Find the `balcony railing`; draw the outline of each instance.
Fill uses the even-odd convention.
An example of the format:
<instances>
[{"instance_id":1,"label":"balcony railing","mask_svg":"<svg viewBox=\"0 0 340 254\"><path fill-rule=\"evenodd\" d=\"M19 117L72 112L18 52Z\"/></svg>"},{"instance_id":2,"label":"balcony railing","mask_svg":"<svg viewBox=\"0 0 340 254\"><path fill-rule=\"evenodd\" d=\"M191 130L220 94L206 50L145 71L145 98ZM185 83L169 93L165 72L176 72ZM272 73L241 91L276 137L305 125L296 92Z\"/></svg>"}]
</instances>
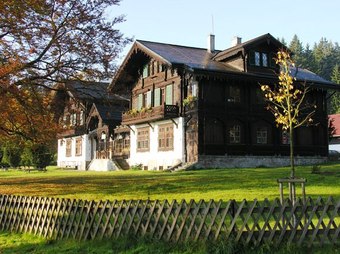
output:
<instances>
[{"instance_id":1,"label":"balcony railing","mask_svg":"<svg viewBox=\"0 0 340 254\"><path fill-rule=\"evenodd\" d=\"M71 136L77 136L82 135L86 133L86 129L84 125L80 125L82 126L71 126L66 129L64 129L59 133L58 134L58 138L61 138Z\"/></svg>"},{"instance_id":2,"label":"balcony railing","mask_svg":"<svg viewBox=\"0 0 340 254\"><path fill-rule=\"evenodd\" d=\"M135 112L132 110L127 112L123 114L122 119L122 124L125 125L137 124L146 122L155 121L163 119L174 118L179 116L179 107L176 105L169 105L163 104L163 105L156 107L155 107L148 109L143 109L139 111L135 111Z\"/></svg>"}]
</instances>

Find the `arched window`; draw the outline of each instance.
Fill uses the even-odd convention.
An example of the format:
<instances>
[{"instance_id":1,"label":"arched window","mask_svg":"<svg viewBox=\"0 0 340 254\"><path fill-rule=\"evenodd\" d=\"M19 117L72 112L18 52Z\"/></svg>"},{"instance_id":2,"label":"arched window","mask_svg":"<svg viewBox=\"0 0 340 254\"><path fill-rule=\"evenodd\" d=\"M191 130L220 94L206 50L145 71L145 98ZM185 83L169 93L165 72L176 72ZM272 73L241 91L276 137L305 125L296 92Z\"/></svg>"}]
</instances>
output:
<instances>
[{"instance_id":1,"label":"arched window","mask_svg":"<svg viewBox=\"0 0 340 254\"><path fill-rule=\"evenodd\" d=\"M216 119L208 119L207 121L206 119L205 138L205 143L208 144L224 144L224 138L223 123L220 121Z\"/></svg>"},{"instance_id":2,"label":"arched window","mask_svg":"<svg viewBox=\"0 0 340 254\"><path fill-rule=\"evenodd\" d=\"M242 143L243 137L243 127L241 123L236 121L229 124L228 124L226 136L227 136L227 142L230 144L238 144Z\"/></svg>"}]
</instances>

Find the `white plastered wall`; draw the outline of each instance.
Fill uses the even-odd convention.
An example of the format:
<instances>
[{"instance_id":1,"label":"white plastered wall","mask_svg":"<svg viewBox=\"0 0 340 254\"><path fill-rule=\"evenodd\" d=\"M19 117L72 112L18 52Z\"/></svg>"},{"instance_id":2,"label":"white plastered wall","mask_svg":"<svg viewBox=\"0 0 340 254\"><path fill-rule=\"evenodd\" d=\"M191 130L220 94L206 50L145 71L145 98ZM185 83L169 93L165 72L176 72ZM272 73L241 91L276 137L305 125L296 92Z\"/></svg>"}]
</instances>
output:
<instances>
[{"instance_id":1,"label":"white plastered wall","mask_svg":"<svg viewBox=\"0 0 340 254\"><path fill-rule=\"evenodd\" d=\"M141 125L132 125L130 133L130 157L129 162L130 166L141 164L146 167L150 170L158 170L161 166L164 169L176 165L184 160L184 121L182 117L181 117L171 120L167 120L150 123L150 125L145 124ZM174 125L174 149L170 151L158 151L158 133L159 125L166 124L170 124L170 123ZM149 151L143 152L137 152L137 128L142 128L145 127L149 127L150 140L149 144L150 148Z\"/></svg>"},{"instance_id":2,"label":"white plastered wall","mask_svg":"<svg viewBox=\"0 0 340 254\"><path fill-rule=\"evenodd\" d=\"M58 140L58 155L57 166L60 167L69 167L76 168L80 170L86 170L86 166L87 166L91 159L91 148L88 136L87 134L83 134L85 135L59 139ZM82 151L81 155L77 156L75 155L76 145L76 139L81 137L82 141ZM71 140L71 156L66 156L66 142L67 138Z\"/></svg>"}]
</instances>

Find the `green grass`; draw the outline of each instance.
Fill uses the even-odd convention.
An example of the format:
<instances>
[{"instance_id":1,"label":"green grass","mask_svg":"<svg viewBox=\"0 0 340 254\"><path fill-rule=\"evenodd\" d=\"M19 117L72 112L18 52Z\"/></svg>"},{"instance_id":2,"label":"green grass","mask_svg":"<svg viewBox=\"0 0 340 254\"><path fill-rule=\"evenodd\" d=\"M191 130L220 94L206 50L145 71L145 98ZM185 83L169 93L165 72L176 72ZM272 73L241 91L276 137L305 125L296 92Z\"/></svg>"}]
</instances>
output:
<instances>
[{"instance_id":1,"label":"green grass","mask_svg":"<svg viewBox=\"0 0 340 254\"><path fill-rule=\"evenodd\" d=\"M243 199L251 200L256 198L260 200L266 198L273 199L278 197L278 186L276 179L289 176L289 168L258 168L236 169L215 169L177 172L147 171L81 172L83 171L59 169L51 167L45 172L34 171L30 173L18 170L0 171L0 194L61 197L93 200L134 199L178 199L194 200L205 199L224 200L235 199L239 201ZM308 249L304 247L285 246L279 249L264 245L257 249L246 246L235 246L229 242L207 243L194 243L172 244L144 239L128 239L79 242L71 240L63 241L54 241L26 234L0 233L0 253L42 253L46 254L67 253L217 253L340 253L339 247L327 247ZM312 166L297 167L297 176L307 178L307 184L306 189L307 195L314 198L320 196L325 197L332 196L336 199L340 199L340 164L334 164L321 165L320 174L311 174Z\"/></svg>"},{"instance_id":2,"label":"green grass","mask_svg":"<svg viewBox=\"0 0 340 254\"><path fill-rule=\"evenodd\" d=\"M0 171L0 193L15 195L47 196L93 200L117 200L143 199L162 200L167 199L188 200L193 199L198 200L203 199L226 200L233 199L240 201L244 199L251 200L256 199L261 200L265 198L272 199L279 197L277 179L289 176L290 169L286 167L278 168L215 169L177 172L153 171L140 171L134 170L126 171L94 172L59 169L51 167L45 172L34 171L30 173L18 170ZM332 196L336 199L340 199L340 164L332 164L321 165L321 174L311 174L312 166L302 166L296 168L297 176L307 178L306 190L307 196L314 198L319 196L326 197ZM300 187L296 192L300 194ZM287 195L287 186L284 191Z\"/></svg>"},{"instance_id":3,"label":"green grass","mask_svg":"<svg viewBox=\"0 0 340 254\"><path fill-rule=\"evenodd\" d=\"M325 254L329 253L332 254L340 253L339 246L328 246L307 248L306 246L301 247L293 246L283 246L279 248L268 245L263 245L257 248L249 246L236 245L227 241L211 242L207 243L201 242L190 242L177 244L147 239L124 238L117 240L101 240L81 242L71 240L53 241L26 234L0 233L0 254L22 253L31 254L54 254L59 253L80 254L113 254L120 253L129 254L170 253L185 254L194 253L198 254L213 253L254 253L269 253L286 254L292 253L296 254L301 253Z\"/></svg>"}]
</instances>

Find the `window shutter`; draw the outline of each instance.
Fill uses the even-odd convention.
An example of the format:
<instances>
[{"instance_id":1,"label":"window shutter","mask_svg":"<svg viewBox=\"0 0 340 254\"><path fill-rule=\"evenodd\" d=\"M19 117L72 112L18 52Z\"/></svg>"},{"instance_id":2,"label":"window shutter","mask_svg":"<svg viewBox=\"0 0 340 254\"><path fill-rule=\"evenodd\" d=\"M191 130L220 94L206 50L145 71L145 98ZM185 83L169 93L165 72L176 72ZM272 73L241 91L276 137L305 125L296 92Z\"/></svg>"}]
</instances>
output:
<instances>
[{"instance_id":1,"label":"window shutter","mask_svg":"<svg viewBox=\"0 0 340 254\"><path fill-rule=\"evenodd\" d=\"M160 106L160 97L161 93L160 92L160 88L158 88L154 90L154 104L155 108L156 106Z\"/></svg>"},{"instance_id":2,"label":"window shutter","mask_svg":"<svg viewBox=\"0 0 340 254\"><path fill-rule=\"evenodd\" d=\"M146 95L147 96L146 101L146 105L144 106L148 107L151 107L152 92L150 91L148 91Z\"/></svg>"},{"instance_id":3,"label":"window shutter","mask_svg":"<svg viewBox=\"0 0 340 254\"><path fill-rule=\"evenodd\" d=\"M149 68L148 64L144 66L143 71L143 76L142 74L143 78L145 78L149 76L149 70L148 66Z\"/></svg>"},{"instance_id":4,"label":"window shutter","mask_svg":"<svg viewBox=\"0 0 340 254\"><path fill-rule=\"evenodd\" d=\"M143 104L143 94L139 94L138 97L137 105L137 109L140 110L142 108Z\"/></svg>"},{"instance_id":5,"label":"window shutter","mask_svg":"<svg viewBox=\"0 0 340 254\"><path fill-rule=\"evenodd\" d=\"M173 99L172 101L173 95L173 85L171 84L167 86L166 87L166 98L165 103L168 105L172 105L173 103Z\"/></svg>"}]
</instances>

